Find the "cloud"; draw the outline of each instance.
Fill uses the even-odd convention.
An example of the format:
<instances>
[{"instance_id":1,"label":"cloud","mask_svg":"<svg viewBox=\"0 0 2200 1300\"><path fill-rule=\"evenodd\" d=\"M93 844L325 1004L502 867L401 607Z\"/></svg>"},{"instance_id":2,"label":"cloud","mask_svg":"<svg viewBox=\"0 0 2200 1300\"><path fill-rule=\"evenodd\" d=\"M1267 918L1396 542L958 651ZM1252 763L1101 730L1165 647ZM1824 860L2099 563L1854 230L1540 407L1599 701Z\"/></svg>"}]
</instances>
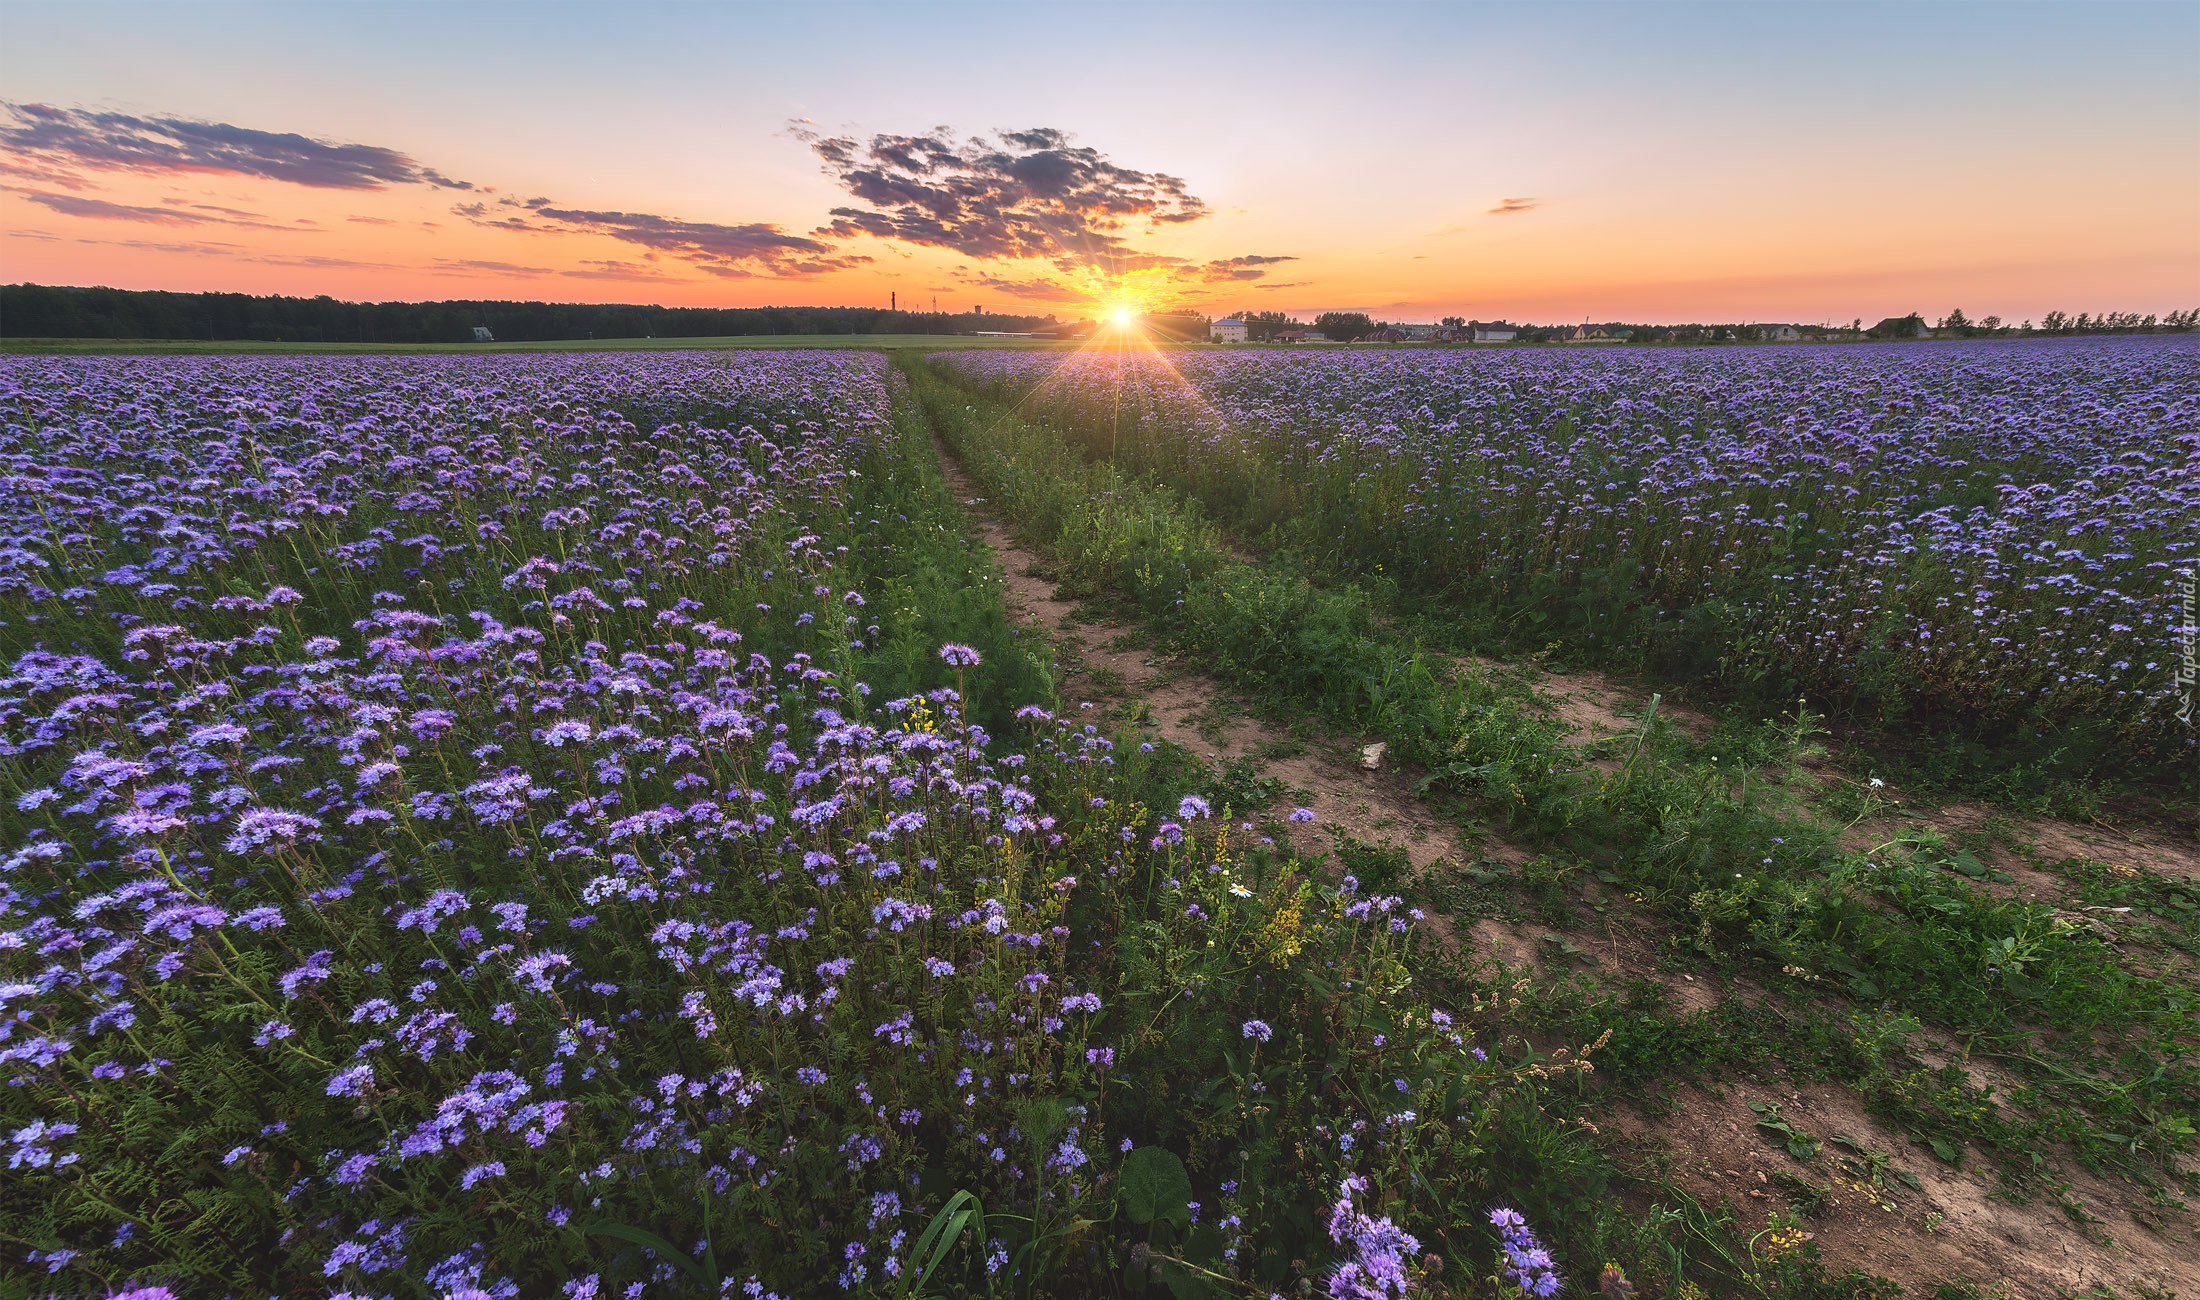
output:
<instances>
[{"instance_id":1,"label":"cloud","mask_svg":"<svg viewBox=\"0 0 2200 1300\"><path fill-rule=\"evenodd\" d=\"M260 222L266 220L265 214L240 210L211 204L194 203L182 198L170 197L162 199L163 204L172 208L186 208L201 212L205 212L249 222Z\"/></svg>"},{"instance_id":2,"label":"cloud","mask_svg":"<svg viewBox=\"0 0 2200 1300\"><path fill-rule=\"evenodd\" d=\"M520 265L494 260L437 258L438 270L454 273L487 273L533 277L552 274L548 269Z\"/></svg>"},{"instance_id":3,"label":"cloud","mask_svg":"<svg viewBox=\"0 0 2200 1300\"><path fill-rule=\"evenodd\" d=\"M1077 301L1090 297L1068 286L1047 280L1022 281L996 276L973 276L969 281L970 285L1018 299L1054 303Z\"/></svg>"},{"instance_id":4,"label":"cloud","mask_svg":"<svg viewBox=\"0 0 2200 1300\"><path fill-rule=\"evenodd\" d=\"M348 222L366 225L379 226L387 226L397 224L394 220L386 218L353 215L346 218Z\"/></svg>"},{"instance_id":5,"label":"cloud","mask_svg":"<svg viewBox=\"0 0 2200 1300\"><path fill-rule=\"evenodd\" d=\"M208 173L258 177L318 188L371 190L412 183L461 190L474 188L423 166L401 151L378 146L329 142L294 133L278 133L201 120L167 116L141 116L0 101L11 124L0 126L0 146L38 165L66 171L73 168L161 174Z\"/></svg>"},{"instance_id":6,"label":"cloud","mask_svg":"<svg viewBox=\"0 0 2200 1300\"><path fill-rule=\"evenodd\" d=\"M122 239L116 240L79 237L72 242L93 246L126 248L136 250L198 256L231 256L241 251L240 245L223 242L178 243L139 239Z\"/></svg>"},{"instance_id":7,"label":"cloud","mask_svg":"<svg viewBox=\"0 0 2200 1300\"><path fill-rule=\"evenodd\" d=\"M1527 212L1543 206L1541 201L1532 197L1503 197L1496 206L1487 210L1490 215L1509 215Z\"/></svg>"},{"instance_id":8,"label":"cloud","mask_svg":"<svg viewBox=\"0 0 2200 1300\"><path fill-rule=\"evenodd\" d=\"M388 263L370 262L333 256L311 255L257 255L245 259L270 265L324 269L360 269L390 271L401 269Z\"/></svg>"},{"instance_id":9,"label":"cloud","mask_svg":"<svg viewBox=\"0 0 2200 1300\"><path fill-rule=\"evenodd\" d=\"M235 211L201 204L182 207L126 205L84 196L18 190L25 199L64 215L103 220L129 221L162 226L216 225L258 229L295 231L295 227L249 219L255 214L239 213L235 216L217 215Z\"/></svg>"},{"instance_id":10,"label":"cloud","mask_svg":"<svg viewBox=\"0 0 2200 1300\"><path fill-rule=\"evenodd\" d=\"M1141 222L1147 229L1202 220L1210 210L1178 177L1120 166L1093 148L1072 145L1066 133L1046 127L954 140L946 127L924 135L822 136L799 123L791 129L819 158L828 174L865 207L834 207L831 222L813 233L841 238L859 235L949 249L977 259L1036 259L1111 272L1181 265L1184 259L1140 251L1128 245L1122 232Z\"/></svg>"},{"instance_id":11,"label":"cloud","mask_svg":"<svg viewBox=\"0 0 2200 1300\"><path fill-rule=\"evenodd\" d=\"M555 268L524 265L495 260L438 258L434 270L446 274L487 274L533 278L552 276L593 280L660 282L675 279L636 263L599 259L585 260L576 268Z\"/></svg>"},{"instance_id":12,"label":"cloud","mask_svg":"<svg viewBox=\"0 0 2200 1300\"><path fill-rule=\"evenodd\" d=\"M558 274L572 278L643 282L675 279L643 264L606 259L584 260L580 267L561 270Z\"/></svg>"},{"instance_id":13,"label":"cloud","mask_svg":"<svg viewBox=\"0 0 2200 1300\"><path fill-rule=\"evenodd\" d=\"M1288 256L1247 255L1225 259L1212 260L1192 269L1197 279L1207 282L1240 281L1260 279L1266 275L1265 267L1298 259Z\"/></svg>"},{"instance_id":14,"label":"cloud","mask_svg":"<svg viewBox=\"0 0 2200 1300\"><path fill-rule=\"evenodd\" d=\"M781 276L820 274L873 261L869 256L845 253L825 241L790 233L771 223L725 224L693 221L651 214L561 208L548 198L521 200L506 198L493 205L475 201L454 206L452 212L480 226L537 234L598 234L678 258L720 277L744 278L762 271Z\"/></svg>"},{"instance_id":15,"label":"cloud","mask_svg":"<svg viewBox=\"0 0 2200 1300\"><path fill-rule=\"evenodd\" d=\"M35 164L27 165L0 159L0 175L11 176L44 184L72 190L85 190L94 188L91 183L78 175Z\"/></svg>"}]
</instances>

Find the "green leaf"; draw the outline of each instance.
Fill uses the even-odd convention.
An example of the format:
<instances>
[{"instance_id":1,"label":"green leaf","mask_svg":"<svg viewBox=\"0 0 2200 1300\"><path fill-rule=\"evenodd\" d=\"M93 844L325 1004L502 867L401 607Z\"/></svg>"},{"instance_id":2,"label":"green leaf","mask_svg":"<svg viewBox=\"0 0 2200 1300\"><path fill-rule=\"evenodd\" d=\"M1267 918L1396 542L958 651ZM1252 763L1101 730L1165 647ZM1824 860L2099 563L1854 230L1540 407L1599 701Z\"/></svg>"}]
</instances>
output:
<instances>
[{"instance_id":1,"label":"green leaf","mask_svg":"<svg viewBox=\"0 0 2200 1300\"><path fill-rule=\"evenodd\" d=\"M920 1236L910 1255L912 1262L924 1257L928 1246L932 1252L920 1270L904 1270L897 1295L906 1295L913 1281L930 1281L939 1265L956 1243L964 1227L974 1214L979 1216L979 1234L982 1235L982 1213L977 1198L967 1190L959 1190L937 1213Z\"/></svg>"},{"instance_id":2,"label":"green leaf","mask_svg":"<svg viewBox=\"0 0 2200 1300\"><path fill-rule=\"evenodd\" d=\"M1192 1189L1188 1174L1180 1158L1161 1146L1147 1146L1134 1149L1125 1159L1119 1181L1125 1210L1134 1223L1145 1224L1158 1219L1173 1220L1181 1226L1189 1226L1189 1205Z\"/></svg>"},{"instance_id":3,"label":"green leaf","mask_svg":"<svg viewBox=\"0 0 2200 1300\"><path fill-rule=\"evenodd\" d=\"M1961 1153L1960 1144L1938 1136L1932 1136L1929 1141L1937 1156L1950 1163L1957 1163Z\"/></svg>"}]
</instances>

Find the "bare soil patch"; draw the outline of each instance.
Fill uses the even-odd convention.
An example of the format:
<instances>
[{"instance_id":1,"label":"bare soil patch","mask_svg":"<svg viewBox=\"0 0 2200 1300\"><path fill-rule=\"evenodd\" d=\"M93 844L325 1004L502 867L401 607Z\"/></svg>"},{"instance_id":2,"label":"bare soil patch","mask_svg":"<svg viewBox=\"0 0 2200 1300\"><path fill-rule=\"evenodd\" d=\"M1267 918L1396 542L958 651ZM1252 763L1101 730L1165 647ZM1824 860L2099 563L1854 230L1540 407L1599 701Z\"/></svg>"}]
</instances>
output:
<instances>
[{"instance_id":1,"label":"bare soil patch","mask_svg":"<svg viewBox=\"0 0 2200 1300\"><path fill-rule=\"evenodd\" d=\"M1986 1291L2041 1300L2108 1287L2128 1296L2147 1286L2185 1292L2200 1280L2200 1244L2190 1212L2158 1210L2138 1187L2072 1172L2070 1194L2100 1217L2090 1224L2071 1217L2046 1191L2021 1205L1998 1193L1999 1180L1974 1157L1959 1171L1869 1116L1854 1091L1835 1083L1785 1087L1743 1078L1712 1092L1692 1085L1681 1088L1673 1113L1652 1119L1630 1112L1616 1126L1637 1151L1669 1165L1673 1182L1708 1203L1726 1198L1755 1220L1806 1199L1816 1206L1804 1223L1829 1263L1887 1277L1913 1296L1930 1296L1939 1284L1966 1277ZM1778 1134L1761 1129L1751 1103L1778 1107L1779 1118L1822 1142L1807 1160L1790 1155ZM1831 1140L1845 1136L1885 1159L1885 1172L1873 1179L1870 1160ZM1919 1181L1913 1190L1900 1174Z\"/></svg>"}]
</instances>

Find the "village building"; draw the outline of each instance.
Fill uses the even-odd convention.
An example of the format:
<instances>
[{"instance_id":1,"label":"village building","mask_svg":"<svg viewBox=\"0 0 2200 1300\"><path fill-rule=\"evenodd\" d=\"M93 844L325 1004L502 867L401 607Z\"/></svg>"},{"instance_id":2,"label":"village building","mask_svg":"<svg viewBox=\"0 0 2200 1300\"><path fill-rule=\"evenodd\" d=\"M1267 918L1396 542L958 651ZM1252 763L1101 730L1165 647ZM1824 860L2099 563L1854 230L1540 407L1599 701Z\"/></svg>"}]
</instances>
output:
<instances>
[{"instance_id":1,"label":"village building","mask_svg":"<svg viewBox=\"0 0 2200 1300\"><path fill-rule=\"evenodd\" d=\"M1502 343L1515 341L1518 334L1518 328L1510 324L1502 322L1474 322L1470 328L1472 342L1481 343Z\"/></svg>"},{"instance_id":2,"label":"village building","mask_svg":"<svg viewBox=\"0 0 2200 1300\"><path fill-rule=\"evenodd\" d=\"M1249 328L1245 322L1235 319L1226 319L1213 322L1210 328L1210 336L1214 341L1228 343L1248 341Z\"/></svg>"}]
</instances>

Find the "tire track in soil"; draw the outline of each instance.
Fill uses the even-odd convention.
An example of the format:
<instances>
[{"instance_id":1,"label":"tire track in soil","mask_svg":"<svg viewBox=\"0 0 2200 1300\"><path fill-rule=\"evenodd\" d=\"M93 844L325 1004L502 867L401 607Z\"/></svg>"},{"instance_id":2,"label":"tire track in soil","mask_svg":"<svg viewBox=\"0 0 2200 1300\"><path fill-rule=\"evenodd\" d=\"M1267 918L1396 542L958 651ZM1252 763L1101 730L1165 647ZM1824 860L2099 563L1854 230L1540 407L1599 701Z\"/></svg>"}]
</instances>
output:
<instances>
[{"instance_id":1,"label":"tire track in soil","mask_svg":"<svg viewBox=\"0 0 2200 1300\"><path fill-rule=\"evenodd\" d=\"M1367 739L1323 733L1302 741L1253 717L1243 698L1202 674L1151 649L1114 648L1109 642L1138 625L1111 621L1066 630L1081 602L1056 599L1055 584L1026 572L1045 561L1014 537L943 442L934 438L940 465L951 492L998 559L1010 620L1035 629L1060 655L1068 710L1104 711L1114 690L1097 691L1095 669L1120 681L1127 698L1147 704L1153 738L1170 741L1209 761L1252 759L1263 774L1283 781L1290 791L1267 809L1236 809L1240 817L1306 807L1316 814L1315 822L1288 823L1294 846L1307 854L1332 850L1328 826L1370 843L1387 838L1406 853L1416 873L1446 859L1470 861L1479 856L1516 863L1529 855L1491 836L1470 847L1457 829L1438 818L1412 792L1408 777L1386 761L1371 771L1358 758Z\"/></svg>"}]
</instances>

